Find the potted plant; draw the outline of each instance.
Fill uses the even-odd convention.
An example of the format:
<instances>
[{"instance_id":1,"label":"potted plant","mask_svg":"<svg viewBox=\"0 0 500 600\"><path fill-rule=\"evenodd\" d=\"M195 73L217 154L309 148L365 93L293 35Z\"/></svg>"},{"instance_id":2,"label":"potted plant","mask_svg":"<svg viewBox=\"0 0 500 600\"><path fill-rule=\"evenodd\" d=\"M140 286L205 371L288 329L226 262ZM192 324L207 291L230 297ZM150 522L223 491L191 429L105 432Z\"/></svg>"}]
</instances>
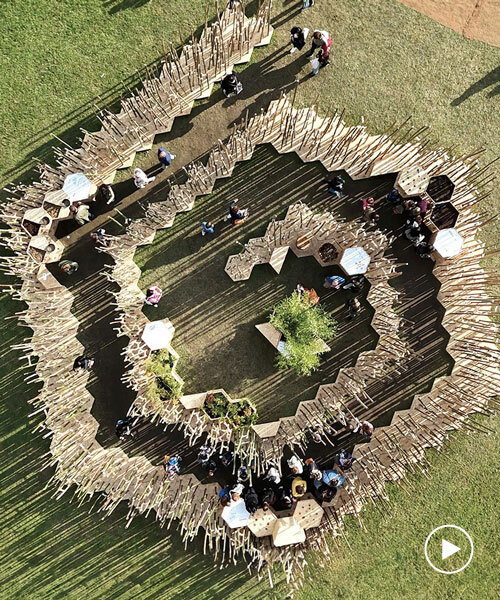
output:
<instances>
[{"instance_id":1,"label":"potted plant","mask_svg":"<svg viewBox=\"0 0 500 600\"><path fill-rule=\"evenodd\" d=\"M176 401L180 398L182 390L182 385L175 376L173 372L174 361L167 349L162 349L152 353L146 364L146 368L147 372L155 376L149 381L147 393L149 399L155 401L161 401L172 400Z\"/></svg>"},{"instance_id":2,"label":"potted plant","mask_svg":"<svg viewBox=\"0 0 500 600\"><path fill-rule=\"evenodd\" d=\"M336 331L337 323L321 306L312 304L307 297L295 292L290 296L284 299L276 305L270 318L270 322L282 335L283 346L277 359L278 369L294 369L298 375L309 375L319 367L320 354L328 350L325 340L333 337Z\"/></svg>"},{"instance_id":3,"label":"potted plant","mask_svg":"<svg viewBox=\"0 0 500 600\"><path fill-rule=\"evenodd\" d=\"M209 392L206 397L203 406L204 411L210 419L224 419L228 422L235 428L241 428L251 425L257 421L257 412L254 406L246 399L235 401L230 401L222 392Z\"/></svg>"}]
</instances>

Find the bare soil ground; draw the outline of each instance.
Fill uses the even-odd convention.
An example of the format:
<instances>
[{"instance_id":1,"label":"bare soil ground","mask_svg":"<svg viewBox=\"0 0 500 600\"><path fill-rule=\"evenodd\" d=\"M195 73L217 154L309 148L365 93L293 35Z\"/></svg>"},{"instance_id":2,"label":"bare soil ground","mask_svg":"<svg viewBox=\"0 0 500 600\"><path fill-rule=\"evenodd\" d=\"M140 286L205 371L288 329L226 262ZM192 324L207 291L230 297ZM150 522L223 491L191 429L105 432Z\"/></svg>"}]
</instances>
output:
<instances>
[{"instance_id":1,"label":"bare soil ground","mask_svg":"<svg viewBox=\"0 0 500 600\"><path fill-rule=\"evenodd\" d=\"M500 5L498 0L398 0L403 4L462 34L467 38L479 40L500 47Z\"/></svg>"}]
</instances>

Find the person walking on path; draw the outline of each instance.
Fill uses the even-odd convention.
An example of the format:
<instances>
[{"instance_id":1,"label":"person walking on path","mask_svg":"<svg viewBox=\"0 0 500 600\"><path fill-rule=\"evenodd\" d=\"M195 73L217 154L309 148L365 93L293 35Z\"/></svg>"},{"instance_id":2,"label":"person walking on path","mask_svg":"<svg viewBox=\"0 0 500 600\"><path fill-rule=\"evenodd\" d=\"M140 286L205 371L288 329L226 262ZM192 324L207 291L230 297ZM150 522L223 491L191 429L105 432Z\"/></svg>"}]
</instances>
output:
<instances>
[{"instance_id":1,"label":"person walking on path","mask_svg":"<svg viewBox=\"0 0 500 600\"><path fill-rule=\"evenodd\" d=\"M144 171L139 168L136 168L133 173L134 183L138 189L142 189L146 187L150 183L154 181L156 177L155 176L149 177L147 175Z\"/></svg>"},{"instance_id":2,"label":"person walking on path","mask_svg":"<svg viewBox=\"0 0 500 600\"><path fill-rule=\"evenodd\" d=\"M160 147L157 152L158 160L163 170L164 170L169 167L171 163L176 157L176 155L174 154L169 153L165 148Z\"/></svg>"}]
</instances>

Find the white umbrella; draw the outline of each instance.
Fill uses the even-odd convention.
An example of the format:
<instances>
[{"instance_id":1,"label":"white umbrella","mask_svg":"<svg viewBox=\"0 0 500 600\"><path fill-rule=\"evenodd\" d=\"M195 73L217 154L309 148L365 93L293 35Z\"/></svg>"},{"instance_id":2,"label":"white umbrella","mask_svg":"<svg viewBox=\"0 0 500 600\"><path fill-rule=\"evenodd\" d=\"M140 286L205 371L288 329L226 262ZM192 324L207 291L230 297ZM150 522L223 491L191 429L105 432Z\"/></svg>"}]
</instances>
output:
<instances>
[{"instance_id":1,"label":"white umbrella","mask_svg":"<svg viewBox=\"0 0 500 600\"><path fill-rule=\"evenodd\" d=\"M75 173L66 177L62 189L67 195L72 202L85 200L94 194L97 188L83 173Z\"/></svg>"},{"instance_id":2,"label":"white umbrella","mask_svg":"<svg viewBox=\"0 0 500 600\"><path fill-rule=\"evenodd\" d=\"M169 322L159 320L148 323L144 329L142 336L142 339L151 350L156 350L168 347L172 339L174 331L173 325Z\"/></svg>"},{"instance_id":3,"label":"white umbrella","mask_svg":"<svg viewBox=\"0 0 500 600\"><path fill-rule=\"evenodd\" d=\"M340 264L346 272L346 273L350 275L365 274L370 263L370 257L362 247L354 247L352 248L347 248L344 252L340 261Z\"/></svg>"},{"instance_id":4,"label":"white umbrella","mask_svg":"<svg viewBox=\"0 0 500 600\"><path fill-rule=\"evenodd\" d=\"M238 528L247 525L250 515L245 506L244 498L241 498L235 501L231 500L230 504L224 507L222 514L222 518L230 528Z\"/></svg>"},{"instance_id":5,"label":"white umbrella","mask_svg":"<svg viewBox=\"0 0 500 600\"><path fill-rule=\"evenodd\" d=\"M436 235L433 244L436 251L444 258L450 258L459 254L462 248L464 241L462 237L455 228L452 228L440 230Z\"/></svg>"}]
</instances>

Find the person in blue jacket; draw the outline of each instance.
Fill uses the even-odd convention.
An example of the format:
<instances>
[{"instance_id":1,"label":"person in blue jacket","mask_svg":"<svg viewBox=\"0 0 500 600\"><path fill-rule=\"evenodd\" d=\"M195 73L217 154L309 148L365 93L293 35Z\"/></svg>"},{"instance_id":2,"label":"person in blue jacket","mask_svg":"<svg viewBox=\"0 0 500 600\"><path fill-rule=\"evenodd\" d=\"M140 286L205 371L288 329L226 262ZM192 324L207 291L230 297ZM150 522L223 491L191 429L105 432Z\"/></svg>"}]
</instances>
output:
<instances>
[{"instance_id":1,"label":"person in blue jacket","mask_svg":"<svg viewBox=\"0 0 500 600\"><path fill-rule=\"evenodd\" d=\"M157 154L158 156L158 160L164 171L171 163L176 157L176 155L174 154L169 153L166 149L160 147Z\"/></svg>"},{"instance_id":2,"label":"person in blue jacket","mask_svg":"<svg viewBox=\"0 0 500 600\"><path fill-rule=\"evenodd\" d=\"M339 474L336 470L332 469L324 470L322 479L323 483L331 487L338 488L342 486L345 481L345 477Z\"/></svg>"}]
</instances>

